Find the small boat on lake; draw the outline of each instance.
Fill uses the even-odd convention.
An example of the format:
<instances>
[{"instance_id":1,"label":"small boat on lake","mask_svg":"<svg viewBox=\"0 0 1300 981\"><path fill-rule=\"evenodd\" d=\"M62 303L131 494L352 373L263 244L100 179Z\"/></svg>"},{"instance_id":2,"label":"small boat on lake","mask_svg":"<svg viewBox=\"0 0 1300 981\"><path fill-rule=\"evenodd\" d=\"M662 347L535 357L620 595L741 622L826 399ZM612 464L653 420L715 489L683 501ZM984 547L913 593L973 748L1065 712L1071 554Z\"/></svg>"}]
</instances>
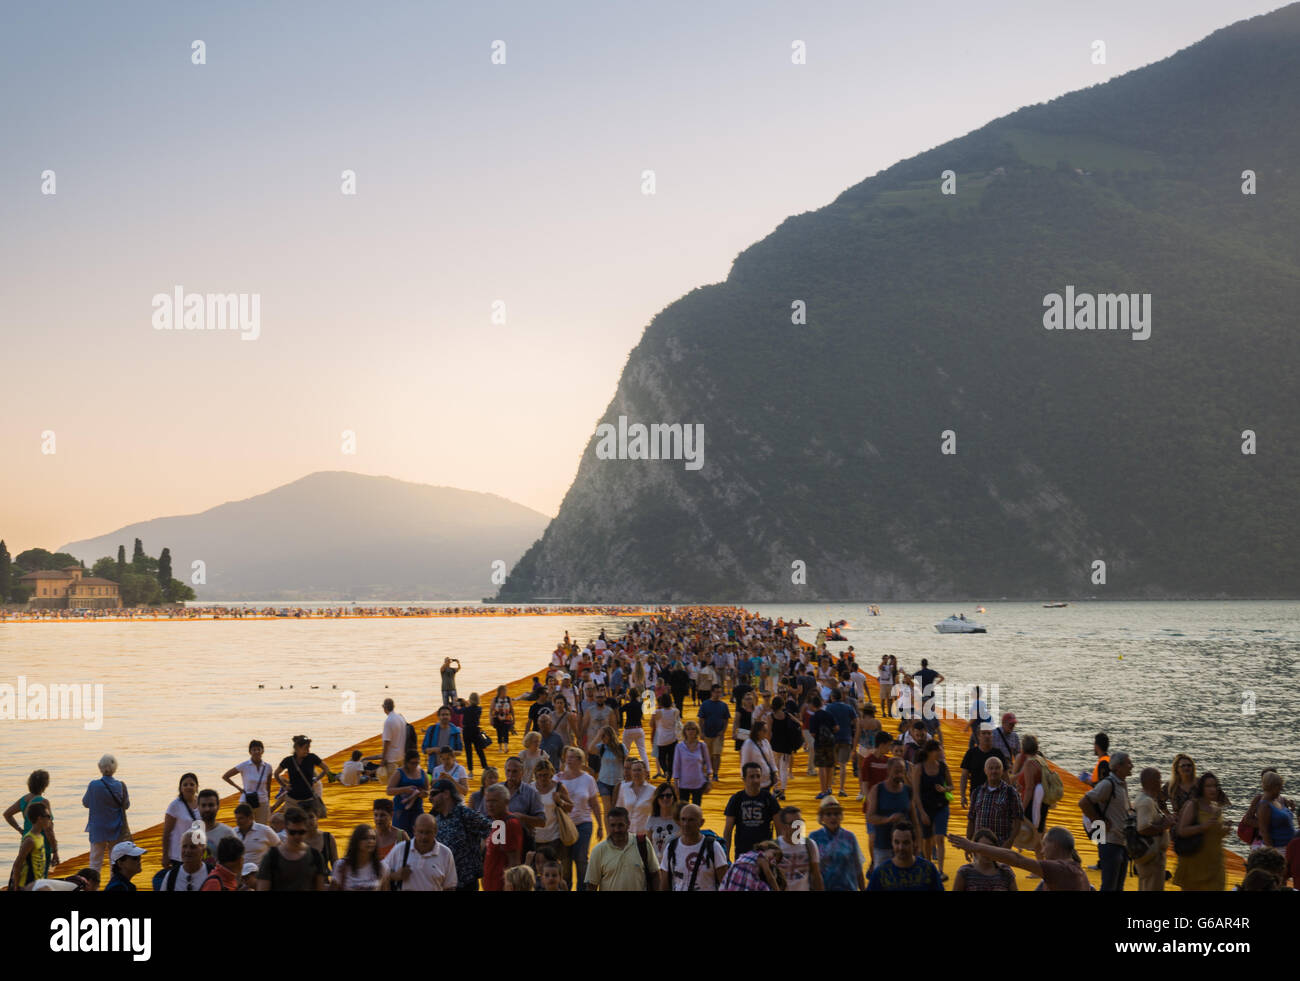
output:
<instances>
[{"instance_id":1,"label":"small boat on lake","mask_svg":"<svg viewBox=\"0 0 1300 981\"><path fill-rule=\"evenodd\" d=\"M935 625L937 631L944 634L960 634L987 633L986 628L975 621L966 619L964 614L955 614Z\"/></svg>"}]
</instances>

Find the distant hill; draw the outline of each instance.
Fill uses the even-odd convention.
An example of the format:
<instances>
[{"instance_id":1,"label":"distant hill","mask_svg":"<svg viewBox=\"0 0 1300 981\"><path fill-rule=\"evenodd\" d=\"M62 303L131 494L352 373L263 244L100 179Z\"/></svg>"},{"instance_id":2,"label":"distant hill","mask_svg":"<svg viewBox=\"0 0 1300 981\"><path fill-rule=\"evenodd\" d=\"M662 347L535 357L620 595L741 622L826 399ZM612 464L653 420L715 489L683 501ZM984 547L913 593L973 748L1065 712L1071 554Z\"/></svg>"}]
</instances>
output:
<instances>
[{"instance_id":1,"label":"distant hill","mask_svg":"<svg viewBox=\"0 0 1300 981\"><path fill-rule=\"evenodd\" d=\"M263 494L191 515L160 518L135 524L98 538L69 543L60 549L90 563L103 556L114 556L122 543L130 556L134 537L142 539L147 551L170 547L175 576L188 584L193 560L205 561L207 585L194 585L198 600L478 599L493 592L491 562L501 559L508 569L545 528L547 516L495 495L346 472L318 472Z\"/></svg>"},{"instance_id":2,"label":"distant hill","mask_svg":"<svg viewBox=\"0 0 1300 981\"><path fill-rule=\"evenodd\" d=\"M656 316L631 354L601 422L703 424L704 466L690 470L679 461L598 458L595 432L559 513L498 594L502 600L561 595L576 601L907 599L1009 596L1300 596L1300 392L1296 379L1297 312L1300 308L1300 56L1300 3L1275 12L1232 25L1158 63L1005 117L864 180L819 210L793 217L737 257L725 282L695 289ZM1152 333L1045 330L1044 298L1069 287L1081 293L1151 294ZM940 453L944 430L956 432L956 456ZM1258 453L1242 455L1244 429L1257 433ZM1091 582L1093 560L1106 561L1106 585ZM806 303L807 325L790 322L794 302ZM941 194L943 172L955 172L956 195ZM791 582L796 561L806 562L806 585ZM1255 173L1256 194L1241 193L1246 170Z\"/></svg>"}]
</instances>

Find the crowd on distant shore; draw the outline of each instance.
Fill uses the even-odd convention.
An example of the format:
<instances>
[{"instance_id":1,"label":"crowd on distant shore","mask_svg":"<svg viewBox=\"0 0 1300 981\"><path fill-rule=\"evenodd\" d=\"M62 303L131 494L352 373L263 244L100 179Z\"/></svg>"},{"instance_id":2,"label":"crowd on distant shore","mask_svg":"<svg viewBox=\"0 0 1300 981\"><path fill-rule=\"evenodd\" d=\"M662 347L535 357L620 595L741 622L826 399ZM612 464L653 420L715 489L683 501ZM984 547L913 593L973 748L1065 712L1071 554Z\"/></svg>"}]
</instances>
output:
<instances>
[{"instance_id":1,"label":"crowd on distant shore","mask_svg":"<svg viewBox=\"0 0 1300 981\"><path fill-rule=\"evenodd\" d=\"M507 606L483 604L484 605L419 607L345 605L332 607L298 607L194 605L103 609L60 609L0 610L0 621L27 622L81 620L121 621L166 619L171 620L298 618L314 619L351 618L505 616L563 615L580 616L645 616L657 610L641 606Z\"/></svg>"},{"instance_id":2,"label":"crowd on distant shore","mask_svg":"<svg viewBox=\"0 0 1300 981\"><path fill-rule=\"evenodd\" d=\"M1226 880L1223 838L1234 832L1251 845L1242 890L1271 892L1300 880L1300 840L1280 773L1263 769L1259 792L1235 823L1215 774L1179 753L1167 776L1152 764L1135 774L1135 760L1098 732L1092 741L1097 764L1079 777L1091 785L1078 807L1063 809L1063 781L1010 711L995 720L978 692L958 746L946 745L933 694L944 678L924 660L915 672L902 671L892 656L870 665L850 647L836 655L799 641L791 625L736 609L691 608L633 623L622 638L599 636L580 646L565 633L547 670L523 696L458 694L459 661L447 657L440 666L441 705L434 723L421 734L386 700L380 753L365 759L358 750L337 774L297 735L290 753L273 766L259 740L222 778L241 793L232 826L218 822L219 794L186 772L163 818L162 866L152 886L166 891L439 890L474 891L1013 891L1018 867L1046 891L1091 891L1071 825L1098 843L1101 891L1120 891L1131 870L1143 890L1162 890L1170 877L1183 890L1223 890ZM58 848L45 794L50 775L39 769L5 817L24 839L10 879L17 888L96 889L107 856L110 891L135 891L144 851L129 838L129 795L112 756L103 757L82 801L89 813L90 863L74 877L50 879ZM319 788L325 780L375 787L373 821L354 826L343 844L318 823L328 813ZM819 781L815 813L806 814L786 796L799 765ZM706 829L702 801L735 775L743 785L726 799L722 828ZM944 871L945 845L967 856L951 878ZM962 835L948 830L956 799L967 813ZM506 758L501 771L487 765L485 751L495 743ZM878 682L879 705L872 698L867 668ZM1165 870L1171 840L1178 864Z\"/></svg>"}]
</instances>

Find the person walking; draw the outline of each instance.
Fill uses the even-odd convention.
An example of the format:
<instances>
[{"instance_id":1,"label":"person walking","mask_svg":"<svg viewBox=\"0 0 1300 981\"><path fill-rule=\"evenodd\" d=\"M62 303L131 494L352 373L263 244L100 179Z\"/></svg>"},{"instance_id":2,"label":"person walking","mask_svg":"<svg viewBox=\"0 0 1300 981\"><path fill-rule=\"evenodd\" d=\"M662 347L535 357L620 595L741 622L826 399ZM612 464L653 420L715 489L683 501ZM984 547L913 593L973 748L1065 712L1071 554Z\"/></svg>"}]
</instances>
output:
<instances>
[{"instance_id":1,"label":"person walking","mask_svg":"<svg viewBox=\"0 0 1300 981\"><path fill-rule=\"evenodd\" d=\"M514 715L513 704L507 693L506 685L500 685L491 705L491 722L496 732L498 747L502 753L509 754L509 736L514 730Z\"/></svg>"}]
</instances>

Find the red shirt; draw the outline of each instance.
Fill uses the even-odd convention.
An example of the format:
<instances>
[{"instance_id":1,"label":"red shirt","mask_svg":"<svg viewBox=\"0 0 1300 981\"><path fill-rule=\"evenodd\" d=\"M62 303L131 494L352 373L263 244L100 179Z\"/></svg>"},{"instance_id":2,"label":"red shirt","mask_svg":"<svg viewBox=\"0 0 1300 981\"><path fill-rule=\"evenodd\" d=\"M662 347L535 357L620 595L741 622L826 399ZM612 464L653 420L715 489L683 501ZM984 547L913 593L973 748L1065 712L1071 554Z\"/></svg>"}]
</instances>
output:
<instances>
[{"instance_id":1,"label":"red shirt","mask_svg":"<svg viewBox=\"0 0 1300 981\"><path fill-rule=\"evenodd\" d=\"M518 860L522 861L523 833L522 824L518 819L511 817L504 818L505 828L504 843L498 843L494 840L501 836L494 821L494 830L489 835L484 862L483 889L487 891L503 891L504 875L510 851L517 853Z\"/></svg>"},{"instance_id":2,"label":"red shirt","mask_svg":"<svg viewBox=\"0 0 1300 981\"><path fill-rule=\"evenodd\" d=\"M213 874L208 877L200 887L200 891L238 891L242 883L238 877L224 866L216 865Z\"/></svg>"},{"instance_id":3,"label":"red shirt","mask_svg":"<svg viewBox=\"0 0 1300 981\"><path fill-rule=\"evenodd\" d=\"M868 789L885 780L887 776L889 765L893 757L889 756L878 758L874 753L862 759L860 766L860 771L863 775L868 785Z\"/></svg>"}]
</instances>

